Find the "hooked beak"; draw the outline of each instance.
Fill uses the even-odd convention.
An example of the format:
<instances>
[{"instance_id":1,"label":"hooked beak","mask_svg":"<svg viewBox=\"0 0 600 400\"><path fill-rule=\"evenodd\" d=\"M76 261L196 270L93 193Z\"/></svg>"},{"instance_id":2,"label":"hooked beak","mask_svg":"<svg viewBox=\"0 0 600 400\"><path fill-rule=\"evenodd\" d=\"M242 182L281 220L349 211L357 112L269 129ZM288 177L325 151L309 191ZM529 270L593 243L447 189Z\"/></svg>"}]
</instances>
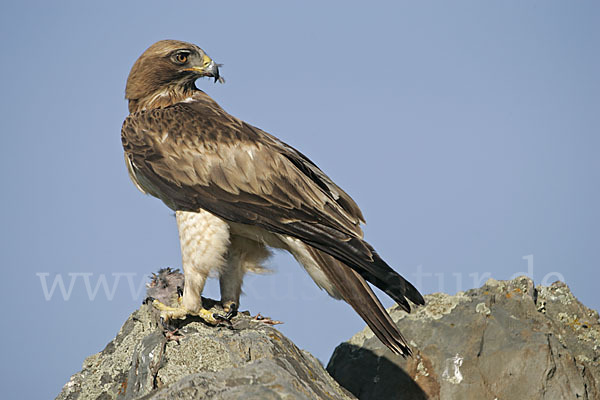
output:
<instances>
[{"instance_id":1,"label":"hooked beak","mask_svg":"<svg viewBox=\"0 0 600 400\"><path fill-rule=\"evenodd\" d=\"M224 80L220 75L219 70L220 65L215 63L211 58L204 54L202 61L203 65L201 66L197 66L185 69L183 71L191 71L196 73L204 77L213 77L215 82L219 81L223 84Z\"/></svg>"}]
</instances>

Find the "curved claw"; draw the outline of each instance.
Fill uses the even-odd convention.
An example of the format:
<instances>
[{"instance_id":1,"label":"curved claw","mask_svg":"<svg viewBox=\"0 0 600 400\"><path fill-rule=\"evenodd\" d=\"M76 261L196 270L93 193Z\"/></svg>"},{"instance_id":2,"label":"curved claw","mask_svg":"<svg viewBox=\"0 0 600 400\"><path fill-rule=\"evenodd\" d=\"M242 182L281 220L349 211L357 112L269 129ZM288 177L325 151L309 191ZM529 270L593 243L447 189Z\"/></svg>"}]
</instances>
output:
<instances>
[{"instance_id":1,"label":"curved claw","mask_svg":"<svg viewBox=\"0 0 600 400\"><path fill-rule=\"evenodd\" d=\"M150 296L146 297L143 301L142 304L149 304L154 303L152 302L156 299L154 297Z\"/></svg>"},{"instance_id":2,"label":"curved claw","mask_svg":"<svg viewBox=\"0 0 600 400\"><path fill-rule=\"evenodd\" d=\"M232 326L232 324L230 320L232 318L225 315L221 315L217 313L213 313L212 316L218 323L223 323L229 326Z\"/></svg>"},{"instance_id":3,"label":"curved claw","mask_svg":"<svg viewBox=\"0 0 600 400\"><path fill-rule=\"evenodd\" d=\"M162 327L165 331L169 331L173 329L168 322L163 316L160 316L160 323Z\"/></svg>"},{"instance_id":4,"label":"curved claw","mask_svg":"<svg viewBox=\"0 0 600 400\"><path fill-rule=\"evenodd\" d=\"M231 303L229 306L229 311L226 313L225 318L230 321L236 314L237 316L238 307L236 303Z\"/></svg>"}]
</instances>

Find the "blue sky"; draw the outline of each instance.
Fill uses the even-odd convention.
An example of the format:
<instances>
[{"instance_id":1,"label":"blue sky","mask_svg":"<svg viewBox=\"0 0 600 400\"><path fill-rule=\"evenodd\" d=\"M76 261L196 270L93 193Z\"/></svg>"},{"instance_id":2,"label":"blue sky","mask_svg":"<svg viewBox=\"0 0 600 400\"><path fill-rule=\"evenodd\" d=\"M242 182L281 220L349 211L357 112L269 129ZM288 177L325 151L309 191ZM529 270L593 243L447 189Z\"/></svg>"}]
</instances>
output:
<instances>
[{"instance_id":1,"label":"blue sky","mask_svg":"<svg viewBox=\"0 0 600 400\"><path fill-rule=\"evenodd\" d=\"M144 297L138 289L150 273L164 266L180 267L179 245L173 213L157 200L140 194L130 182L124 166L119 130L127 111L123 88L132 63L151 43L168 37L198 44L223 66L224 86L202 80L197 84L231 113L275 135L307 154L358 202L367 218L366 237L388 262L425 292L465 290L482 284L486 278L507 279L516 273L529 271L537 284L563 278L584 304L599 309L600 205L600 51L600 5L592 1L345 2L177 2L136 1L118 2L19 2L0 5L2 64L0 173L3 185L0 238L5 289L0 292L5 311L2 321L2 355L0 379L6 398L52 398L80 367L85 357L102 349ZM277 254L269 264L277 273L247 278L241 307L283 321L282 332L326 363L335 346L365 326L349 307L324 295L289 255ZM218 296L214 281L206 293ZM61 279L65 286L65 295L55 286ZM381 295L387 307L393 302Z\"/></svg>"}]
</instances>

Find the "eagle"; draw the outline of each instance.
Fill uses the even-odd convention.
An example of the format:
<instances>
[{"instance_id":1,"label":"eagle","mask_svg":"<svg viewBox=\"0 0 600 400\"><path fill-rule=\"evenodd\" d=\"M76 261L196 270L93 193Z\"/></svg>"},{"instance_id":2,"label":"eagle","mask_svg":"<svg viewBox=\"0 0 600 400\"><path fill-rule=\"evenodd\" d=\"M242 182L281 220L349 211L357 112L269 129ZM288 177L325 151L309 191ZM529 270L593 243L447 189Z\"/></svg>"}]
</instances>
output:
<instances>
[{"instance_id":1,"label":"eagle","mask_svg":"<svg viewBox=\"0 0 600 400\"><path fill-rule=\"evenodd\" d=\"M408 344L368 284L374 285L392 298L403 310L410 312L409 301L420 306L425 301L417 289L389 266L363 237L361 226L366 221L356 203L304 154L268 133L229 114L204 92L196 87L196 81L203 76L222 82L218 65L198 46L178 40L162 40L151 45L134 63L127 80L125 97L128 101L129 114L122 125L122 143L129 176L139 190L161 200L175 212L181 248L185 284L178 304L170 307L154 299L153 303L166 321L197 315L211 325L234 315L238 308L243 278L246 272L260 267L270 253L269 248L282 249L292 254L319 287L335 298L344 300L356 311L380 340L394 353L405 356L412 354ZM207 278L213 271L218 273L224 316L212 313L203 307L201 295Z\"/></svg>"}]
</instances>

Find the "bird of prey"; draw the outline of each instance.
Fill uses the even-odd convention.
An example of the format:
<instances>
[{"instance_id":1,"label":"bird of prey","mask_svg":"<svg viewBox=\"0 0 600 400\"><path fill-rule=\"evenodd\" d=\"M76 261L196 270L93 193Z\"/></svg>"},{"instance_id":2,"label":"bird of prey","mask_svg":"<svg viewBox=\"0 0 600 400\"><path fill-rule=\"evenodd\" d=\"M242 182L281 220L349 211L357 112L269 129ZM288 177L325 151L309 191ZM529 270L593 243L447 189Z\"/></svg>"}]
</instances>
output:
<instances>
[{"instance_id":1,"label":"bird of prey","mask_svg":"<svg viewBox=\"0 0 600 400\"><path fill-rule=\"evenodd\" d=\"M131 178L139 190L158 198L175 211L180 240L185 283L180 303L173 308L154 300L154 305L165 319L181 319L194 314L211 323L217 323L219 317L203 308L201 295L208 275L213 269L219 273L222 306L230 317L237 310L244 273L261 265L269 254L268 248L284 249L292 254L320 288L336 299L343 299L359 314L379 339L393 352L404 356L411 354L407 343L367 282L379 288L397 302L402 309L410 312L409 300L416 304L424 304L424 299L415 287L392 269L364 239L360 225L365 219L356 203L305 155L273 136L229 114L194 84L201 76L221 80L218 65L198 46L181 41L162 40L149 47L134 64L127 80L126 93L130 113L122 127L122 139L127 167Z\"/></svg>"}]
</instances>

